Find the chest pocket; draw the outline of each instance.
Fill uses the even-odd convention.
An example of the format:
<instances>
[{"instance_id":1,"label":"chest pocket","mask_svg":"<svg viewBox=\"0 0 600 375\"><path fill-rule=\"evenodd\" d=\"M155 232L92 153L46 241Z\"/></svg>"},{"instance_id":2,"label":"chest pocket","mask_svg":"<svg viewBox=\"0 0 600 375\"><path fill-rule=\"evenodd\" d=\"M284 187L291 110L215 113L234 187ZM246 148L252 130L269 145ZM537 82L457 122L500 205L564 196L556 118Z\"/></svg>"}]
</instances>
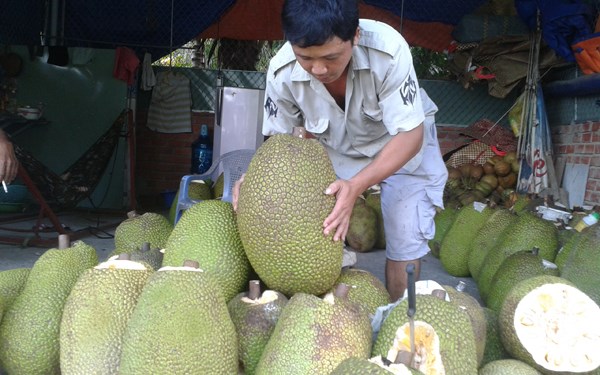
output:
<instances>
[{"instance_id":1,"label":"chest pocket","mask_svg":"<svg viewBox=\"0 0 600 375\"><path fill-rule=\"evenodd\" d=\"M363 121L366 123L374 123L372 122L380 123L383 119L383 113L380 107L378 106L374 106L364 105L361 109L361 115L362 113Z\"/></svg>"}]
</instances>

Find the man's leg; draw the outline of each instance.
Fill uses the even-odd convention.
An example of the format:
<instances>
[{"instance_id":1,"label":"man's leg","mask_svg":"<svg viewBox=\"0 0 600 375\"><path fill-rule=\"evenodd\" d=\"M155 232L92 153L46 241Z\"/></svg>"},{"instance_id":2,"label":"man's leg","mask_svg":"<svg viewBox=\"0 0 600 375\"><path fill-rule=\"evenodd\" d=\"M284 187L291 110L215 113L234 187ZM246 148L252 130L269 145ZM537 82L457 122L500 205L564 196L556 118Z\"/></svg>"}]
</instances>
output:
<instances>
[{"instance_id":1,"label":"man's leg","mask_svg":"<svg viewBox=\"0 0 600 375\"><path fill-rule=\"evenodd\" d=\"M385 273L386 287L391 297L391 301L396 301L402 297L407 287L407 279L406 266L411 263L415 265L414 276L415 281L419 280L421 260L419 259L411 261L395 261L390 259L386 259Z\"/></svg>"}]
</instances>

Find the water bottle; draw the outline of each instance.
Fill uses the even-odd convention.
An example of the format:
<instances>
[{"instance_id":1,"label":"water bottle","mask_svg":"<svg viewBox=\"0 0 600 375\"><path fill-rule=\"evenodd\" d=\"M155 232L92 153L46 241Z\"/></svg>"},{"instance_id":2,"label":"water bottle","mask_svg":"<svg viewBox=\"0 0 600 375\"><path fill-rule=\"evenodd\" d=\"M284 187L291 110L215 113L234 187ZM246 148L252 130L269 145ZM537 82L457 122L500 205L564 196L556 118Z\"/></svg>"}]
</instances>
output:
<instances>
[{"instance_id":1,"label":"water bottle","mask_svg":"<svg viewBox=\"0 0 600 375\"><path fill-rule=\"evenodd\" d=\"M201 127L200 134L197 140L192 143L192 151L191 174L202 174L209 170L212 163L212 158L213 148L212 141L209 137L208 126L202 123Z\"/></svg>"}]
</instances>

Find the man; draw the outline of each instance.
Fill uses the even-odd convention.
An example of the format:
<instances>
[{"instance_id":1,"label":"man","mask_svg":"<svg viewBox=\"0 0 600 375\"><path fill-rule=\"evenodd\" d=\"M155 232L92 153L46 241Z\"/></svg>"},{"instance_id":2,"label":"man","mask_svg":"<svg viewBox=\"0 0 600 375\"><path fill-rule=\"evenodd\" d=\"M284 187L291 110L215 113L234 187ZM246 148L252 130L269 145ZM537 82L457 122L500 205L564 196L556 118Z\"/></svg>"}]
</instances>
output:
<instances>
[{"instance_id":1,"label":"man","mask_svg":"<svg viewBox=\"0 0 600 375\"><path fill-rule=\"evenodd\" d=\"M18 167L19 163L15 154L14 147L11 141L8 137L4 131L0 130L0 181L5 181L7 184L13 181L17 177Z\"/></svg>"},{"instance_id":2,"label":"man","mask_svg":"<svg viewBox=\"0 0 600 375\"><path fill-rule=\"evenodd\" d=\"M353 205L358 196L373 185L380 184L386 243L386 286L393 300L401 298L406 288L406 265L415 264L415 278L419 276L420 260L429 250L427 242L433 237L435 206L443 207L442 196L447 174L437 139L433 116L437 108L418 86L409 47L400 34L387 24L370 20L359 20L357 0L286 0L283 7L281 22L287 42L271 60L267 77L263 134L292 133L294 127L302 126L325 146L339 179L327 188L325 193L336 196L336 206L323 223L324 235L332 234L335 241L345 241ZM429 117L425 117L422 101L427 104ZM237 202L234 192L234 208Z\"/></svg>"}]
</instances>

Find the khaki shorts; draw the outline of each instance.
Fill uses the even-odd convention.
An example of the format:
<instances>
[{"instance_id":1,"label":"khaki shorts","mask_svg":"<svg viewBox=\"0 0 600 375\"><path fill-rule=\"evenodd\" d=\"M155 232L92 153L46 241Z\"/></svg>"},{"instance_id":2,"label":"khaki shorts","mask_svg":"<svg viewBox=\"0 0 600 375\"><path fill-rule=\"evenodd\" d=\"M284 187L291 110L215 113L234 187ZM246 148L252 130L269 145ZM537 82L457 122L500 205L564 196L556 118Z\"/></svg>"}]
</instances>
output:
<instances>
[{"instance_id":1,"label":"khaki shorts","mask_svg":"<svg viewBox=\"0 0 600 375\"><path fill-rule=\"evenodd\" d=\"M409 261L418 259L424 256L430 251L428 241L432 239L435 233L434 217L436 212L436 208L426 191L423 184L415 184L405 185L406 179L410 180L412 176L396 174L387 178L381 185L381 201L386 241L386 258L395 261Z\"/></svg>"}]
</instances>

